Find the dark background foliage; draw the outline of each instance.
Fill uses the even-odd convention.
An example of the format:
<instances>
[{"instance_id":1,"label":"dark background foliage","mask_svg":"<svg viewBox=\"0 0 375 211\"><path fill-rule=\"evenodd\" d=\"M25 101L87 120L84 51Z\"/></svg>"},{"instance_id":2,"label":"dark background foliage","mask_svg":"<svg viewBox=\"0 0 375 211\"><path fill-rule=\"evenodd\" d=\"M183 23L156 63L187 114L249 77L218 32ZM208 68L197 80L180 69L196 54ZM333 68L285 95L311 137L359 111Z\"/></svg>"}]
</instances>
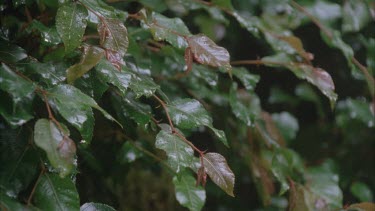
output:
<instances>
[{"instance_id":1,"label":"dark background foliage","mask_svg":"<svg viewBox=\"0 0 375 211\"><path fill-rule=\"evenodd\" d=\"M369 0L324 1L316 0L286 1L196 0L192 1L166 0L112 1L0 0L0 163L0 210L7 210L92 210L187 210L351 210L370 210L374 208L375 172L374 87L375 49L375 3ZM221 153L230 169L223 169L224 173L235 175L235 183L214 183L209 170L205 187L196 186L196 180L205 183L206 173L199 173L199 159L206 153ZM198 40L203 37L210 39L211 44L203 50L205 43ZM173 163L173 153L182 154L183 158ZM181 149L171 149L172 142L180 145ZM221 136L219 130L225 131L226 139ZM204 62L203 54L211 57ZM194 154L183 154L194 150ZM233 189L235 197L230 196Z\"/></svg>"}]
</instances>

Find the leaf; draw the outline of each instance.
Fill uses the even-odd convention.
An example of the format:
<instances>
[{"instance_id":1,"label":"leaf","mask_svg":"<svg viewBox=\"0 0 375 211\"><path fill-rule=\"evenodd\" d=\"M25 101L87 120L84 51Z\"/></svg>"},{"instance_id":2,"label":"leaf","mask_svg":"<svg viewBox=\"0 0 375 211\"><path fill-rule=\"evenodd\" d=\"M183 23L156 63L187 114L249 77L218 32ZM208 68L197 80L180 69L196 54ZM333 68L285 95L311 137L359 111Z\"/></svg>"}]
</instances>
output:
<instances>
[{"instance_id":1,"label":"leaf","mask_svg":"<svg viewBox=\"0 0 375 211\"><path fill-rule=\"evenodd\" d=\"M223 8L229 10L233 10L233 7L231 3L231 0L213 0L212 3L217 6L221 8Z\"/></svg>"},{"instance_id":2,"label":"leaf","mask_svg":"<svg viewBox=\"0 0 375 211\"><path fill-rule=\"evenodd\" d=\"M87 19L88 13L86 9L82 5L75 3L71 2L71 3L64 4L61 6L59 8L56 15L56 27L57 31L60 35L64 43L66 52L69 53L80 45L87 25Z\"/></svg>"},{"instance_id":3,"label":"leaf","mask_svg":"<svg viewBox=\"0 0 375 211\"><path fill-rule=\"evenodd\" d=\"M350 1L345 1L343 6L342 9L343 14L342 29L345 32L357 32L363 28L367 23L371 21L371 16L369 7L365 1L359 0L354 1L352 0L348 0Z\"/></svg>"},{"instance_id":4,"label":"leaf","mask_svg":"<svg viewBox=\"0 0 375 211\"><path fill-rule=\"evenodd\" d=\"M46 84L47 86L51 86L56 85L62 82L66 79L66 68L64 64L58 64L50 62L45 63L41 63L36 61L31 60L25 64L21 64L17 67L20 67L20 71L22 71L22 73L26 75L34 81L38 82L41 84ZM34 76L36 75L37 77Z\"/></svg>"},{"instance_id":5,"label":"leaf","mask_svg":"<svg viewBox=\"0 0 375 211\"><path fill-rule=\"evenodd\" d=\"M184 129L188 129L195 128L201 126L206 126L213 130L215 134L224 145L228 147L229 146L223 131L220 131L213 128L212 121L213 121L210 115L198 101L194 99L179 99L172 102L168 107L168 111L171 117L173 122L179 127Z\"/></svg>"},{"instance_id":6,"label":"leaf","mask_svg":"<svg viewBox=\"0 0 375 211\"><path fill-rule=\"evenodd\" d=\"M118 71L111 63L104 59L102 59L95 68L101 80L105 82L110 83L117 87L123 94L125 94L127 89L130 85L132 75L130 73L123 71Z\"/></svg>"},{"instance_id":7,"label":"leaf","mask_svg":"<svg viewBox=\"0 0 375 211\"><path fill-rule=\"evenodd\" d=\"M85 45L83 51L82 57L80 62L72 66L67 69L67 82L71 84L72 83L77 79L81 77L95 66L101 59L104 55L104 50L98 47Z\"/></svg>"},{"instance_id":8,"label":"leaf","mask_svg":"<svg viewBox=\"0 0 375 211\"><path fill-rule=\"evenodd\" d=\"M364 202L362 203L356 203L349 206L347 210L350 211L370 211L375 210L375 204L370 202Z\"/></svg>"},{"instance_id":9,"label":"leaf","mask_svg":"<svg viewBox=\"0 0 375 211\"><path fill-rule=\"evenodd\" d=\"M261 111L259 98L255 95L251 95L247 92L243 90L237 90L237 84L235 83L234 82L230 90L229 97L229 101L231 108L233 114L239 119L246 124L246 125L251 127L254 126L255 121L259 116Z\"/></svg>"},{"instance_id":10,"label":"leaf","mask_svg":"<svg viewBox=\"0 0 375 211\"><path fill-rule=\"evenodd\" d=\"M185 167L190 167L192 163L194 155L194 152L192 148L186 143L176 135L166 131L162 130L161 130L156 137L155 147L163 150L167 153L168 159L168 163L173 170L178 173L178 172L182 171Z\"/></svg>"},{"instance_id":11,"label":"leaf","mask_svg":"<svg viewBox=\"0 0 375 211\"><path fill-rule=\"evenodd\" d=\"M359 181L355 182L350 186L350 190L353 195L362 202L371 201L374 199L373 194L369 186L362 182L357 182Z\"/></svg>"},{"instance_id":12,"label":"leaf","mask_svg":"<svg viewBox=\"0 0 375 211\"><path fill-rule=\"evenodd\" d=\"M272 116L273 121L275 122L277 127L278 127L280 132L286 140L290 141L294 139L295 139L296 136L299 129L299 125L297 119L289 113L287 112L283 112L279 113L273 113Z\"/></svg>"},{"instance_id":13,"label":"leaf","mask_svg":"<svg viewBox=\"0 0 375 211\"><path fill-rule=\"evenodd\" d=\"M200 211L204 205L204 204L206 197L206 193L203 187L201 186L196 186L196 182L195 178L191 176L188 172L184 172L179 175L175 176L173 179L173 183L175 187L175 193L177 201L183 206L187 208L192 211Z\"/></svg>"},{"instance_id":14,"label":"leaf","mask_svg":"<svg viewBox=\"0 0 375 211\"><path fill-rule=\"evenodd\" d=\"M33 118L32 102L29 98L25 98L20 101L16 103L12 100L10 96L3 92L0 92L0 97L1 101L0 108L0 114L9 124L12 128L14 128L22 125L29 121L29 120Z\"/></svg>"},{"instance_id":15,"label":"leaf","mask_svg":"<svg viewBox=\"0 0 375 211\"><path fill-rule=\"evenodd\" d=\"M317 167L309 168L306 177L309 185L309 189L321 199L323 199L329 207L334 208L339 208L342 206L343 194L339 186L339 176L332 171L331 167L327 168L323 165Z\"/></svg>"},{"instance_id":16,"label":"leaf","mask_svg":"<svg viewBox=\"0 0 375 211\"><path fill-rule=\"evenodd\" d=\"M232 72L234 76L238 78L247 90L252 91L254 91L257 83L259 82L260 78L260 76L249 73L247 69L245 68L232 68Z\"/></svg>"},{"instance_id":17,"label":"leaf","mask_svg":"<svg viewBox=\"0 0 375 211\"><path fill-rule=\"evenodd\" d=\"M5 39L0 38L0 60L1 62L10 63L15 63L27 57L27 55L26 51L22 48L9 42L4 40Z\"/></svg>"},{"instance_id":18,"label":"leaf","mask_svg":"<svg viewBox=\"0 0 375 211\"><path fill-rule=\"evenodd\" d=\"M102 18L101 21L98 26L98 31L100 38L100 43L103 48L108 49L112 51L117 52L122 56L120 57L124 56L127 50L129 44L128 37L127 38L128 33L126 28L122 22L118 19L116 19Z\"/></svg>"},{"instance_id":19,"label":"leaf","mask_svg":"<svg viewBox=\"0 0 375 211\"><path fill-rule=\"evenodd\" d=\"M124 20L127 18L128 13L124 11L120 10L117 9L105 3L105 1L99 0L80 0L83 4L90 8L98 14L104 18L111 18L115 19ZM88 19L89 23L96 25L100 23L100 18L92 12L90 10L89 13Z\"/></svg>"},{"instance_id":20,"label":"leaf","mask_svg":"<svg viewBox=\"0 0 375 211\"><path fill-rule=\"evenodd\" d=\"M221 66L225 67L228 71L231 69L230 60L230 56L228 52L225 48L218 46L209 38L205 35L200 34L198 35L194 35L190 36L187 40L196 61L199 63L212 66L215 67L221 67Z\"/></svg>"},{"instance_id":21,"label":"leaf","mask_svg":"<svg viewBox=\"0 0 375 211\"><path fill-rule=\"evenodd\" d=\"M159 85L156 84L151 77L145 74L141 74L127 67L123 66L123 67L122 71L126 73L131 74L130 89L136 94L136 98L143 96L149 97L156 93L154 92L160 88Z\"/></svg>"},{"instance_id":22,"label":"leaf","mask_svg":"<svg viewBox=\"0 0 375 211\"><path fill-rule=\"evenodd\" d=\"M56 27L51 27L51 28L46 26L42 23L36 20L33 20L30 25L29 27L32 29L38 30L40 32L41 40L42 43L47 46L54 46L60 44L62 41L57 31Z\"/></svg>"},{"instance_id":23,"label":"leaf","mask_svg":"<svg viewBox=\"0 0 375 211\"><path fill-rule=\"evenodd\" d=\"M0 207L5 211L17 210L28 211L32 211L34 210L39 211L39 209L37 209L34 207L30 205L25 205L16 199L10 197L4 193L2 192L0 192Z\"/></svg>"},{"instance_id":24,"label":"leaf","mask_svg":"<svg viewBox=\"0 0 375 211\"><path fill-rule=\"evenodd\" d=\"M35 148L30 146L29 142L30 140L31 130L29 133L28 129L10 129L4 126L0 133L0 163L1 161L0 170L0 195L2 191L9 196L15 198L23 191L27 190L28 187L34 182L35 178L38 174L40 161ZM0 196L0 204L2 199Z\"/></svg>"},{"instance_id":25,"label":"leaf","mask_svg":"<svg viewBox=\"0 0 375 211\"><path fill-rule=\"evenodd\" d=\"M363 100L355 99L348 98L348 99L343 100L338 103L336 113L336 123L341 127L344 129L351 129L351 124L349 123L353 123L353 120L358 120L364 124L368 127L371 128L375 126L374 114L371 112L371 108L370 103Z\"/></svg>"},{"instance_id":26,"label":"leaf","mask_svg":"<svg viewBox=\"0 0 375 211\"><path fill-rule=\"evenodd\" d=\"M35 123L34 134L34 141L37 146L41 148L45 151L50 162L53 167L57 169L61 177L67 176L73 169L75 161L76 148L75 144L69 137L69 131L65 125L61 124L62 129L57 127L53 122L46 119L40 119Z\"/></svg>"},{"instance_id":27,"label":"leaf","mask_svg":"<svg viewBox=\"0 0 375 211\"><path fill-rule=\"evenodd\" d=\"M221 155L217 153L206 153L203 157L203 163L206 171L209 176L213 182L217 185L229 195L234 197L233 188L234 190L235 177L232 171L229 167L224 157Z\"/></svg>"},{"instance_id":28,"label":"leaf","mask_svg":"<svg viewBox=\"0 0 375 211\"><path fill-rule=\"evenodd\" d=\"M280 62L285 66L293 72L298 78L305 79L310 83L314 85L330 100L331 108L333 108L337 99L337 94L333 91L335 90L335 86L331 77L328 72L320 68L316 68L312 66L306 64L302 64L288 63L290 61L289 57L284 54L280 54L273 56L268 56L261 59L266 63L274 63L271 66ZM275 66L280 66L279 64Z\"/></svg>"},{"instance_id":29,"label":"leaf","mask_svg":"<svg viewBox=\"0 0 375 211\"><path fill-rule=\"evenodd\" d=\"M245 28L246 30L252 34L257 37L259 37L259 30L255 23L257 22L253 20L256 18L249 18L247 19L242 16L239 12L235 11L232 13L234 18L240 23L241 27Z\"/></svg>"},{"instance_id":30,"label":"leaf","mask_svg":"<svg viewBox=\"0 0 375 211\"><path fill-rule=\"evenodd\" d=\"M56 107L59 113L81 133L82 137L85 141L91 141L94 123L94 120L92 108L99 110L107 119L114 121L120 125L115 119L100 107L98 105L92 98L86 95L76 88L70 85L59 85L49 90L48 97L51 104Z\"/></svg>"},{"instance_id":31,"label":"leaf","mask_svg":"<svg viewBox=\"0 0 375 211\"><path fill-rule=\"evenodd\" d=\"M112 207L108 205L100 203L89 202L84 204L80 207L80 211L114 211L116 210Z\"/></svg>"},{"instance_id":32,"label":"leaf","mask_svg":"<svg viewBox=\"0 0 375 211\"><path fill-rule=\"evenodd\" d=\"M25 99L32 100L34 93L35 87L33 83L25 79L18 75L14 72L6 65L3 63L0 67L0 89L3 90L11 95L13 99L14 103L16 103Z\"/></svg>"},{"instance_id":33,"label":"leaf","mask_svg":"<svg viewBox=\"0 0 375 211\"><path fill-rule=\"evenodd\" d=\"M313 55L310 53L306 52L304 48L303 47L302 41L297 37L295 36L279 36L281 37L277 37L290 45L296 52L299 55L307 61L309 61L313 59Z\"/></svg>"},{"instance_id":34,"label":"leaf","mask_svg":"<svg viewBox=\"0 0 375 211\"><path fill-rule=\"evenodd\" d=\"M184 36L188 36L192 34L190 32L189 30L186 26L184 22L179 18L168 18L158 13L154 12L151 15L151 20L146 23L149 28L154 39L158 41L162 41L164 40L168 42L173 46L177 48L182 49L187 47L187 43L184 37Z\"/></svg>"},{"instance_id":35,"label":"leaf","mask_svg":"<svg viewBox=\"0 0 375 211\"><path fill-rule=\"evenodd\" d=\"M79 198L78 193L74 184L69 177L61 178L54 174L45 173L39 180L36 187L34 197L33 196L34 201L34 205L42 210L68 211L75 210L79 210L80 207L79 202Z\"/></svg>"}]
</instances>

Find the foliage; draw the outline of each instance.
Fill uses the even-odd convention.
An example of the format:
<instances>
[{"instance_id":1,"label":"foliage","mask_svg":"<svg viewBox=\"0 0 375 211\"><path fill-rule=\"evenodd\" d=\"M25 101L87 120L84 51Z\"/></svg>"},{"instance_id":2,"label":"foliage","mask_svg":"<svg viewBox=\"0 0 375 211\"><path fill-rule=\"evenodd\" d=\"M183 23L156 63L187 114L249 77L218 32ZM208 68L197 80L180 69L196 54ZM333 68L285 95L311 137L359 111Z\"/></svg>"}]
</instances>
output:
<instances>
[{"instance_id":1,"label":"foliage","mask_svg":"<svg viewBox=\"0 0 375 211\"><path fill-rule=\"evenodd\" d=\"M374 24L375 4L369 0L325 1L320 0L292 1L191 0L124 1L114 0L26 0L0 1L0 162L0 210L178 210L184 207L190 210L341 210L370 210L374 208L375 169L371 164L374 159L374 136L375 88L374 84L375 56Z\"/></svg>"}]
</instances>

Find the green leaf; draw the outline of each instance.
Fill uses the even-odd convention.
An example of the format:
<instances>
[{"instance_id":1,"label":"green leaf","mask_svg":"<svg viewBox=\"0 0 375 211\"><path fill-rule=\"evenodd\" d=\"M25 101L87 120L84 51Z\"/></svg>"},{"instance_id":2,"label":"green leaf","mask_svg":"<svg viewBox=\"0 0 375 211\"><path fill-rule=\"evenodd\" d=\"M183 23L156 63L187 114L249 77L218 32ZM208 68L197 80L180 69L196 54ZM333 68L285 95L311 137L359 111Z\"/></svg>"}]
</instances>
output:
<instances>
[{"instance_id":1,"label":"green leaf","mask_svg":"<svg viewBox=\"0 0 375 211\"><path fill-rule=\"evenodd\" d=\"M316 86L330 101L331 107L333 108L337 99L337 95L334 91L335 87L332 79L328 72L320 68L316 68L312 66L305 64L301 64L287 63L290 61L289 57L284 54L280 54L273 56L268 56L261 59L266 63L275 63L270 66L279 63L291 70L298 78L305 79L310 83ZM279 66L281 65L276 65Z\"/></svg>"},{"instance_id":2,"label":"green leaf","mask_svg":"<svg viewBox=\"0 0 375 211\"><path fill-rule=\"evenodd\" d=\"M33 80L45 85L50 86L56 85L62 82L66 79L66 68L64 64L60 63L58 64L50 62L45 63L41 63L36 61L31 60L25 64L22 64L18 65L23 73Z\"/></svg>"},{"instance_id":3,"label":"green leaf","mask_svg":"<svg viewBox=\"0 0 375 211\"><path fill-rule=\"evenodd\" d=\"M120 71L114 67L111 63L104 59L102 59L95 68L97 71L98 75L102 81L112 84L118 88L123 94L125 94L127 89L130 85L131 80L132 76L129 72L121 71Z\"/></svg>"},{"instance_id":4,"label":"green leaf","mask_svg":"<svg viewBox=\"0 0 375 211\"><path fill-rule=\"evenodd\" d=\"M0 163L1 161L0 170L0 192L4 191L8 196L15 198L23 191L27 190L28 187L33 183L35 179L38 174L40 161L35 148L31 146L29 142L31 133L28 129L16 128L18 129L11 129L3 126L0 132ZM2 199L0 196L0 201Z\"/></svg>"},{"instance_id":5,"label":"green leaf","mask_svg":"<svg viewBox=\"0 0 375 211\"><path fill-rule=\"evenodd\" d=\"M25 99L32 100L34 93L35 87L33 83L25 79L18 75L13 71L6 65L3 63L0 67L0 89L3 90L8 93L12 96L14 102L16 103Z\"/></svg>"},{"instance_id":6,"label":"green leaf","mask_svg":"<svg viewBox=\"0 0 375 211\"><path fill-rule=\"evenodd\" d=\"M194 99L179 99L172 102L168 107L168 111L171 117L173 122L179 127L184 129L188 129L195 128L201 126L206 126L213 130L215 134L224 145L228 147L229 146L223 131L221 131L214 129L212 123L213 121L210 115L200 103L200 102Z\"/></svg>"},{"instance_id":7,"label":"green leaf","mask_svg":"<svg viewBox=\"0 0 375 211\"><path fill-rule=\"evenodd\" d=\"M239 68L235 67L237 68L232 68L232 74L239 79L246 89L250 91L254 91L257 83L259 82L260 78L260 76L258 75L251 74L247 69L242 67Z\"/></svg>"},{"instance_id":8,"label":"green leaf","mask_svg":"<svg viewBox=\"0 0 375 211\"><path fill-rule=\"evenodd\" d=\"M227 50L226 49L215 44L211 39L206 36L202 34L198 34L200 35L194 35L190 36L187 40L192 53L193 53L194 57L195 60L199 63L215 67L219 67L223 66L224 67L229 71L231 70L230 60L230 56Z\"/></svg>"},{"instance_id":9,"label":"green leaf","mask_svg":"<svg viewBox=\"0 0 375 211\"><path fill-rule=\"evenodd\" d=\"M368 202L373 201L374 197L372 192L368 185L364 184L366 183L359 182L355 182L350 186L350 190L353 195L362 202Z\"/></svg>"},{"instance_id":10,"label":"green leaf","mask_svg":"<svg viewBox=\"0 0 375 211\"><path fill-rule=\"evenodd\" d=\"M64 43L66 52L70 52L76 48L80 45L87 25L87 19L88 13L86 9L82 5L72 2L70 3L64 4L61 6L59 8L56 15L56 25L57 31L60 35Z\"/></svg>"},{"instance_id":11,"label":"green leaf","mask_svg":"<svg viewBox=\"0 0 375 211\"><path fill-rule=\"evenodd\" d=\"M0 192L0 207L5 211L18 210L27 211L40 210L30 205L27 206L21 203L16 199L10 197L4 193Z\"/></svg>"},{"instance_id":12,"label":"green leaf","mask_svg":"<svg viewBox=\"0 0 375 211\"><path fill-rule=\"evenodd\" d=\"M342 30L345 32L357 32L363 28L367 23L371 21L371 16L369 6L365 1L361 0L349 0L344 2L344 4L342 8L343 15Z\"/></svg>"},{"instance_id":13,"label":"green leaf","mask_svg":"<svg viewBox=\"0 0 375 211\"><path fill-rule=\"evenodd\" d=\"M185 167L189 167L193 164L192 163L194 155L194 152L192 148L180 138L176 135L166 131L162 130L161 130L156 137L156 141L155 144L156 148L157 148L164 150L167 154L168 158L168 163L173 170L178 173L178 172L182 171Z\"/></svg>"},{"instance_id":14,"label":"green leaf","mask_svg":"<svg viewBox=\"0 0 375 211\"><path fill-rule=\"evenodd\" d=\"M355 99L351 99L349 98L347 99L339 102L337 106L336 115L336 121L339 126L345 129L345 128L349 129L350 125L351 124L348 124L353 122L353 120L358 120L360 121L368 127L371 128L375 126L374 114L371 111L371 103L363 100Z\"/></svg>"},{"instance_id":15,"label":"green leaf","mask_svg":"<svg viewBox=\"0 0 375 211\"><path fill-rule=\"evenodd\" d=\"M239 12L236 11L232 13L234 18L240 23L241 27L245 28L246 30L255 36L259 36L259 30L255 23L257 22L253 20L257 20L254 17L248 18L243 17Z\"/></svg>"},{"instance_id":16,"label":"green leaf","mask_svg":"<svg viewBox=\"0 0 375 211\"><path fill-rule=\"evenodd\" d=\"M42 43L47 46L54 46L60 44L62 41L57 31L56 27L48 27L46 26L42 23L36 20L33 20L30 25L29 27L32 29L38 30L40 32L41 40Z\"/></svg>"},{"instance_id":17,"label":"green leaf","mask_svg":"<svg viewBox=\"0 0 375 211\"><path fill-rule=\"evenodd\" d=\"M2 62L11 63L15 63L27 57L27 55L26 51L22 48L9 42L4 40L0 37L0 61Z\"/></svg>"},{"instance_id":18,"label":"green leaf","mask_svg":"<svg viewBox=\"0 0 375 211\"><path fill-rule=\"evenodd\" d=\"M70 85L59 85L49 90L48 97L50 101L57 109L60 114L70 123L80 131L83 139L87 141L91 141L94 122L93 113L91 108L94 108L98 110L108 119L115 122L121 126L113 117L104 110L90 97L86 95L76 88Z\"/></svg>"},{"instance_id":19,"label":"green leaf","mask_svg":"<svg viewBox=\"0 0 375 211\"><path fill-rule=\"evenodd\" d=\"M306 177L309 185L309 189L317 196L325 201L329 207L334 208L339 208L342 206L343 194L339 186L339 176L330 169L328 169L323 166L318 166L320 167L309 168Z\"/></svg>"},{"instance_id":20,"label":"green leaf","mask_svg":"<svg viewBox=\"0 0 375 211\"><path fill-rule=\"evenodd\" d=\"M157 89L161 88L156 84L151 77L145 74L142 74L131 69L127 67L123 66L122 70L124 73L131 74L130 89L136 94L136 98L143 96L149 97L153 95Z\"/></svg>"},{"instance_id":21,"label":"green leaf","mask_svg":"<svg viewBox=\"0 0 375 211\"><path fill-rule=\"evenodd\" d=\"M115 209L114 208L110 206L105 204L99 203L89 202L91 203L87 203L83 204L80 208L80 211L115 211Z\"/></svg>"},{"instance_id":22,"label":"green leaf","mask_svg":"<svg viewBox=\"0 0 375 211\"><path fill-rule=\"evenodd\" d=\"M118 19L112 19L102 18L101 21L98 26L98 31L100 38L100 43L103 48L119 53L121 57L125 55L126 52L129 44L128 37L128 33L126 28L122 22Z\"/></svg>"},{"instance_id":23,"label":"green leaf","mask_svg":"<svg viewBox=\"0 0 375 211\"><path fill-rule=\"evenodd\" d=\"M46 119L40 119L35 123L34 136L34 141L37 146L41 148L45 151L50 162L53 167L57 169L61 177L64 177L71 173L75 165L75 159L76 148L75 144L69 137L69 131L65 125L61 124L61 129L53 122Z\"/></svg>"},{"instance_id":24,"label":"green leaf","mask_svg":"<svg viewBox=\"0 0 375 211\"><path fill-rule=\"evenodd\" d=\"M175 187L175 193L177 201L183 206L187 208L192 211L200 211L204 205L205 200L206 198L206 194L204 188L201 186L196 186L196 182L195 178L191 176L188 172L183 172L179 175L173 178L173 182Z\"/></svg>"},{"instance_id":25,"label":"green leaf","mask_svg":"<svg viewBox=\"0 0 375 211\"><path fill-rule=\"evenodd\" d=\"M158 13L153 12L151 16L151 20L146 23L149 28L154 39L158 41L162 41L164 40L168 42L173 46L177 48L182 49L187 47L187 43L184 37L184 36L188 36L192 34L190 32L189 30L184 23L180 18L168 18Z\"/></svg>"},{"instance_id":26,"label":"green leaf","mask_svg":"<svg viewBox=\"0 0 375 211\"><path fill-rule=\"evenodd\" d=\"M0 92L0 97L1 101L0 106L0 115L8 122L10 126L14 128L22 125L29 121L29 120L33 118L32 102L29 98L25 98L20 101L15 102L6 94L2 92Z\"/></svg>"},{"instance_id":27,"label":"green leaf","mask_svg":"<svg viewBox=\"0 0 375 211\"><path fill-rule=\"evenodd\" d=\"M229 98L229 102L231 107L232 113L239 119L246 124L246 125L251 127L254 126L255 121L259 116L261 111L259 98L255 95L251 95L247 92L243 90L237 90L237 85L238 84L234 83L230 90Z\"/></svg>"},{"instance_id":28,"label":"green leaf","mask_svg":"<svg viewBox=\"0 0 375 211\"><path fill-rule=\"evenodd\" d=\"M88 21L92 24L96 25L97 24L101 21L97 15L96 14L97 14L104 17L102 18L115 18L121 20L125 20L127 17L127 12L120 10L116 9L113 7L105 3L105 1L99 0L80 0L80 2L95 11L95 15L93 12L89 11Z\"/></svg>"},{"instance_id":29,"label":"green leaf","mask_svg":"<svg viewBox=\"0 0 375 211\"><path fill-rule=\"evenodd\" d=\"M286 140L290 141L294 139L295 139L297 133L299 129L299 125L297 119L289 113L287 112L282 112L280 113L276 113L272 114L272 118L276 125L279 129L280 132Z\"/></svg>"},{"instance_id":30,"label":"green leaf","mask_svg":"<svg viewBox=\"0 0 375 211\"><path fill-rule=\"evenodd\" d=\"M235 179L235 177L232 171L229 167L225 158L221 155L217 153L206 153L203 157L203 161L204 167L207 173L213 182L217 185L229 195L234 197L234 192L233 194Z\"/></svg>"},{"instance_id":31,"label":"green leaf","mask_svg":"<svg viewBox=\"0 0 375 211\"><path fill-rule=\"evenodd\" d=\"M54 174L45 173L39 180L36 187L34 197L33 196L34 201L34 205L42 210L68 211L74 210L78 210L80 209L78 193L74 184L69 177L61 178Z\"/></svg>"},{"instance_id":32,"label":"green leaf","mask_svg":"<svg viewBox=\"0 0 375 211\"><path fill-rule=\"evenodd\" d=\"M77 79L81 77L95 66L101 59L104 55L104 50L98 47L85 45L83 51L82 57L80 62L72 66L67 69L67 82L71 84L72 83Z\"/></svg>"}]
</instances>

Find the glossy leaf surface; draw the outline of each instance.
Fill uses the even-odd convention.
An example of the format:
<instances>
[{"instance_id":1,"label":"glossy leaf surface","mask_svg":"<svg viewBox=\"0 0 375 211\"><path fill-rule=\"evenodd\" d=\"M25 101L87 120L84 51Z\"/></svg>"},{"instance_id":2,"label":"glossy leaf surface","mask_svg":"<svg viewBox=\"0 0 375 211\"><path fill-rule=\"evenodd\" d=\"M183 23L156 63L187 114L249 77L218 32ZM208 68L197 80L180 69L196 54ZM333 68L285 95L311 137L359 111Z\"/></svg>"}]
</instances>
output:
<instances>
[{"instance_id":1,"label":"glossy leaf surface","mask_svg":"<svg viewBox=\"0 0 375 211\"><path fill-rule=\"evenodd\" d=\"M71 210L79 210L80 206L79 205L79 198L78 193L74 184L69 177L61 178L54 174L49 173L45 173L39 180L38 184L35 190L34 201L35 206L42 210L70 211Z\"/></svg>"},{"instance_id":2,"label":"glossy leaf surface","mask_svg":"<svg viewBox=\"0 0 375 211\"><path fill-rule=\"evenodd\" d=\"M200 186L196 186L196 181L194 177L192 176L187 172L183 172L182 174L174 177L173 179L173 183L175 187L175 193L177 201L183 206L188 208L188 209L193 211L197 211L201 210L204 205L205 200L206 198L206 194L204 188Z\"/></svg>"},{"instance_id":3,"label":"glossy leaf surface","mask_svg":"<svg viewBox=\"0 0 375 211\"><path fill-rule=\"evenodd\" d=\"M203 161L205 169L207 173L213 182L229 195L234 197L234 192L233 194L235 179L235 177L232 171L229 167L225 158L221 155L217 153L206 153L203 158Z\"/></svg>"},{"instance_id":4,"label":"glossy leaf surface","mask_svg":"<svg viewBox=\"0 0 375 211\"><path fill-rule=\"evenodd\" d=\"M206 126L212 129L221 142L228 146L228 144L224 133L213 128L212 121L213 121L210 115L198 101L193 99L180 99L174 101L168 106L168 110L174 123L179 127L184 129L188 129L195 128L201 126Z\"/></svg>"},{"instance_id":5,"label":"glossy leaf surface","mask_svg":"<svg viewBox=\"0 0 375 211\"><path fill-rule=\"evenodd\" d=\"M53 167L57 169L61 177L64 177L71 173L75 165L74 160L76 152L76 146L74 142L69 138L69 131L65 125L61 125L61 129L53 122L46 119L40 119L35 123L34 134L34 140L36 145L41 148L45 151L50 162Z\"/></svg>"},{"instance_id":6,"label":"glossy leaf surface","mask_svg":"<svg viewBox=\"0 0 375 211\"><path fill-rule=\"evenodd\" d=\"M128 35L127 29L121 21L117 19L112 19L102 18L100 23L98 26L98 30L100 38L100 43L102 47L118 53L122 56L126 53L129 43L127 35Z\"/></svg>"},{"instance_id":7,"label":"glossy leaf surface","mask_svg":"<svg viewBox=\"0 0 375 211\"><path fill-rule=\"evenodd\" d=\"M89 202L91 203L87 203L83 204L80 208L80 211L115 211L115 209L110 206L105 204L99 203Z\"/></svg>"},{"instance_id":8,"label":"glossy leaf surface","mask_svg":"<svg viewBox=\"0 0 375 211\"><path fill-rule=\"evenodd\" d=\"M215 67L220 67L222 66L228 69L231 69L230 60L230 56L227 50L224 48L217 45L211 39L204 35L200 34L201 35L195 35L188 37L188 42L189 46L191 49L191 51L194 55L195 60L199 63L212 66Z\"/></svg>"},{"instance_id":9,"label":"glossy leaf surface","mask_svg":"<svg viewBox=\"0 0 375 211\"><path fill-rule=\"evenodd\" d=\"M82 38L86 28L87 24L87 19L88 13L86 9L81 4L73 3L68 3L63 5L58 9L56 17L56 25L57 31L60 35L64 43L66 52L71 52L81 44Z\"/></svg>"},{"instance_id":10,"label":"glossy leaf surface","mask_svg":"<svg viewBox=\"0 0 375 211\"><path fill-rule=\"evenodd\" d=\"M77 79L81 77L95 66L100 60L104 55L104 50L100 48L93 46L84 46L82 57L80 62L72 66L67 69L67 79L68 83L72 83Z\"/></svg>"},{"instance_id":11,"label":"glossy leaf surface","mask_svg":"<svg viewBox=\"0 0 375 211\"><path fill-rule=\"evenodd\" d=\"M155 146L160 149L164 150L167 154L168 159L168 163L172 169L176 171L177 173L181 171L186 167L190 167L191 166L194 155L194 153L193 149L180 138L176 135L163 130L161 130L156 137L156 139Z\"/></svg>"}]
</instances>

